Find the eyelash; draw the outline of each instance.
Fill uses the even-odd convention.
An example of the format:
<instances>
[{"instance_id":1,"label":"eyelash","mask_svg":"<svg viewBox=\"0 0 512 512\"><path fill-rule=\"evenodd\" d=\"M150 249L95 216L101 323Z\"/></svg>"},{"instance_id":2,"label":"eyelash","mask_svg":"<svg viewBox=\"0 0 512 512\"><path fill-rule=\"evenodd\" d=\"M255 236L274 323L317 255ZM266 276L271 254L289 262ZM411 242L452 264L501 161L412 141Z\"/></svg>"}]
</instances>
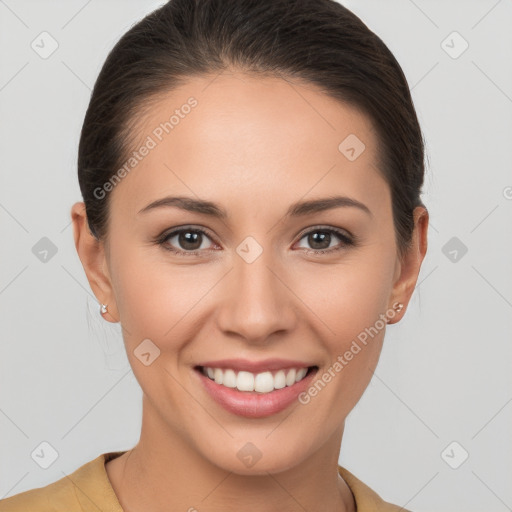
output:
<instances>
[{"instance_id":1,"label":"eyelash","mask_svg":"<svg viewBox=\"0 0 512 512\"><path fill-rule=\"evenodd\" d=\"M342 245L333 248L317 250L311 249L302 249L307 253L317 255L328 253L333 253L348 247L353 247L357 246L358 239L355 235L348 236L342 231L335 228L327 228L320 226L316 226L304 233L299 237L299 241L311 233L319 232L333 234L339 238L343 242ZM206 231L204 229L196 228L190 226L174 230L168 233L164 233L156 238L155 242L160 245L165 249L181 257L196 256L200 254L203 250L189 251L185 251L172 248L166 242L171 238L184 232L192 232L201 234L211 238L213 237Z\"/></svg>"}]
</instances>

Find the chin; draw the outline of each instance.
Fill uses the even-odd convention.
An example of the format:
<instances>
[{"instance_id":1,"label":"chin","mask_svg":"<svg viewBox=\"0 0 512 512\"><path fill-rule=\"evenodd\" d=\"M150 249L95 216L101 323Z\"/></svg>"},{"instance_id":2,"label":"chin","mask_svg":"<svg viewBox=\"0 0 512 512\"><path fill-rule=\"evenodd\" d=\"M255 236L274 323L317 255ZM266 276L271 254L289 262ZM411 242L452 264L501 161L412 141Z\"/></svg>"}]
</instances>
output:
<instances>
[{"instance_id":1,"label":"chin","mask_svg":"<svg viewBox=\"0 0 512 512\"><path fill-rule=\"evenodd\" d=\"M257 476L266 475L270 473L276 474L290 469L301 464L307 454L301 452L298 448L293 446L283 447L282 443L278 446L274 446L267 440L264 447L258 448L258 445L263 445L263 440L262 443L246 441L233 442L233 449L225 443L219 443L218 449L212 450L210 444L210 449L204 455L214 465L226 471L239 475L250 475ZM304 448L303 443L300 448Z\"/></svg>"}]
</instances>

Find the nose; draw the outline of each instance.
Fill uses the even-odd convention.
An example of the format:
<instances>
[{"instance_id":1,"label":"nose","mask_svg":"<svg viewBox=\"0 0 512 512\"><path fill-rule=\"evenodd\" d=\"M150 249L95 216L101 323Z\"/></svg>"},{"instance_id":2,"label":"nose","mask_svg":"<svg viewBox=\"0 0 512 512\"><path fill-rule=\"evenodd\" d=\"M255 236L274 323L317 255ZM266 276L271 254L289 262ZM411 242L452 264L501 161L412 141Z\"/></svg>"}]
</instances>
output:
<instances>
[{"instance_id":1,"label":"nose","mask_svg":"<svg viewBox=\"0 0 512 512\"><path fill-rule=\"evenodd\" d=\"M294 295L286 281L286 271L271 258L271 251L265 251L253 262L249 263L237 255L234 259L234 268L227 275L224 283L223 298L220 305L217 309L217 321L219 329L227 336L237 336L250 343L257 344L267 344L275 340L276 335L282 336L293 329L297 321L297 309Z\"/></svg>"}]
</instances>

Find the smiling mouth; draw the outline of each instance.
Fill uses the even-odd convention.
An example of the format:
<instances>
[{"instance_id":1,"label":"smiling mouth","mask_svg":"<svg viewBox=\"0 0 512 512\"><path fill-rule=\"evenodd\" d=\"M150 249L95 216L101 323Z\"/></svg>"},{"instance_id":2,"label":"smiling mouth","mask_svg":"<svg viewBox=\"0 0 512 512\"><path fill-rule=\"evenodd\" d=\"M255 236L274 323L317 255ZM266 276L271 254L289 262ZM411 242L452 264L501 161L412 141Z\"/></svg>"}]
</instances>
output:
<instances>
[{"instance_id":1,"label":"smiling mouth","mask_svg":"<svg viewBox=\"0 0 512 512\"><path fill-rule=\"evenodd\" d=\"M272 392L281 389L292 386L318 370L318 366L314 366L291 368L261 372L257 373L227 368L219 368L199 366L194 367L195 370L221 386L244 392L263 394Z\"/></svg>"}]
</instances>

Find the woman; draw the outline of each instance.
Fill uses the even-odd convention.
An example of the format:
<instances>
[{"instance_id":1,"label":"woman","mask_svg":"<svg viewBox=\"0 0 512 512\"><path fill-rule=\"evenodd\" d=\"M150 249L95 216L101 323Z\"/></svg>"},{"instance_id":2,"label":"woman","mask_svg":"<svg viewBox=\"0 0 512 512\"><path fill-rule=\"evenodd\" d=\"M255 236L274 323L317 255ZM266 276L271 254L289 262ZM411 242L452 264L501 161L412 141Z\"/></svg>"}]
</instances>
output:
<instances>
[{"instance_id":1,"label":"woman","mask_svg":"<svg viewBox=\"0 0 512 512\"><path fill-rule=\"evenodd\" d=\"M421 131L404 74L388 48L355 15L333 0L171 0L133 26L111 51L97 79L83 125L78 156L78 177L84 201L72 205L75 245L104 320L121 324L129 361L143 392L142 430L138 444L128 451L105 453L53 484L0 501L0 511L36 510L187 511L273 510L376 511L404 510L384 500L337 462L346 419L366 388L379 359L386 325L400 321L413 292L427 247L428 213L420 198L424 175L424 149Z\"/></svg>"}]
</instances>

